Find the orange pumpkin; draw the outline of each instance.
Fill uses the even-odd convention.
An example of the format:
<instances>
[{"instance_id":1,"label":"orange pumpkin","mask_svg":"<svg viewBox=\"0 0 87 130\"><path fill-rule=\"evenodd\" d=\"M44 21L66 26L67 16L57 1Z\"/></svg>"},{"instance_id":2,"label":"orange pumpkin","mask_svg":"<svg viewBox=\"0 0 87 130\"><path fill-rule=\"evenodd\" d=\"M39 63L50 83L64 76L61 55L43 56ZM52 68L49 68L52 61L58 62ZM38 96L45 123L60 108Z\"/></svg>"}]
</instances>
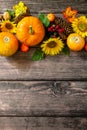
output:
<instances>
[{"instance_id":1,"label":"orange pumpkin","mask_svg":"<svg viewBox=\"0 0 87 130\"><path fill-rule=\"evenodd\" d=\"M40 43L43 39L45 35L45 29L43 25L39 19L37 17L33 16L27 16L29 17L25 17L18 23L17 27L17 31L16 35L17 33L17 38L18 38L20 42L25 43L26 43L26 45L30 46L34 46Z\"/></svg>"},{"instance_id":2,"label":"orange pumpkin","mask_svg":"<svg viewBox=\"0 0 87 130\"><path fill-rule=\"evenodd\" d=\"M47 17L51 23L52 22L55 20L55 15L53 13L49 13L48 15L47 13Z\"/></svg>"},{"instance_id":3,"label":"orange pumpkin","mask_svg":"<svg viewBox=\"0 0 87 130\"><path fill-rule=\"evenodd\" d=\"M73 51L80 51L84 48L85 44L85 39L83 37L76 33L71 33L67 38L67 46Z\"/></svg>"}]
</instances>

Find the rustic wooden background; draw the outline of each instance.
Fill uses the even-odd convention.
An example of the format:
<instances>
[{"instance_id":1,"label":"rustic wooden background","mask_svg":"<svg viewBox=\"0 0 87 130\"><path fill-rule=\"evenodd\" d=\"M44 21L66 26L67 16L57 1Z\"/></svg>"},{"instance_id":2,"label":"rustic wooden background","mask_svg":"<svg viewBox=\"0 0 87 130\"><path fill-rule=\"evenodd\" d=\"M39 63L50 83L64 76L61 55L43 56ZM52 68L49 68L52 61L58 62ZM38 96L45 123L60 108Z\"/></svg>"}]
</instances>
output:
<instances>
[{"instance_id":1,"label":"rustic wooden background","mask_svg":"<svg viewBox=\"0 0 87 130\"><path fill-rule=\"evenodd\" d=\"M36 48L32 48L28 53L24 53L18 52L13 56L8 58L0 57L0 130L87 130L87 52L71 52L70 56L62 55L58 55L53 57L47 56L44 60L38 61L30 61L32 55ZM30 8L31 14L36 16L40 12L47 13L52 12L57 15L61 15L61 11L65 9L68 5L79 11L79 14L83 14L87 15L87 0L23 0L25 3ZM15 4L19 2L19 0L0 0L0 13L2 13L8 9L9 9Z\"/></svg>"}]
</instances>

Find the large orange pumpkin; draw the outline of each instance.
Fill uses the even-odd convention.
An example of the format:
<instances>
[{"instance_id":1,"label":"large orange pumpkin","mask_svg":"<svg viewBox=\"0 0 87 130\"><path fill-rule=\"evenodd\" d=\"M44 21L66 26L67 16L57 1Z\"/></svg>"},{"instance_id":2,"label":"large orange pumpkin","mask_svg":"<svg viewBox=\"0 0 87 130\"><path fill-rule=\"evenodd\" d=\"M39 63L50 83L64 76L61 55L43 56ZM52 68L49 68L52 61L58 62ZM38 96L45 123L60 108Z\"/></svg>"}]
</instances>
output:
<instances>
[{"instance_id":1,"label":"large orange pumpkin","mask_svg":"<svg viewBox=\"0 0 87 130\"><path fill-rule=\"evenodd\" d=\"M43 25L39 19L37 17L33 16L27 16L29 17L25 17L18 23L17 28L17 38L18 38L20 42L24 43L29 46L34 46L40 43L43 39L45 35L45 29Z\"/></svg>"}]
</instances>

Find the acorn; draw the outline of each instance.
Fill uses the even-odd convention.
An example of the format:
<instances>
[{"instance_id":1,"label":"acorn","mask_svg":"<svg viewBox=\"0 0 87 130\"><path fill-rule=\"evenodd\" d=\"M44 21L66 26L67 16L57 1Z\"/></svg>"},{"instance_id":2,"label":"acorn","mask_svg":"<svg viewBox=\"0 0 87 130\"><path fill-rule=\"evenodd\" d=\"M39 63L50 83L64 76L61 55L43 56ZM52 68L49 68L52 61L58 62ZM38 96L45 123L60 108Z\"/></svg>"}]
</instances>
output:
<instances>
[{"instance_id":1,"label":"acorn","mask_svg":"<svg viewBox=\"0 0 87 130\"><path fill-rule=\"evenodd\" d=\"M10 16L9 12L5 11L7 12L4 12L3 17L4 20L10 20L11 18L11 14Z\"/></svg>"}]
</instances>

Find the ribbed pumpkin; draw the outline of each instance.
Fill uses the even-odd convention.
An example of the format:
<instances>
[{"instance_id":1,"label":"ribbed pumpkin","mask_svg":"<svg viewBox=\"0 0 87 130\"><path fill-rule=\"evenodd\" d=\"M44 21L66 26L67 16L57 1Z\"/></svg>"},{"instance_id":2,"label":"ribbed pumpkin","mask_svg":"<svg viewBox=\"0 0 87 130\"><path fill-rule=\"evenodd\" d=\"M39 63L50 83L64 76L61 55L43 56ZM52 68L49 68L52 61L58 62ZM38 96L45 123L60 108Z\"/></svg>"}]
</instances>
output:
<instances>
[{"instance_id":1,"label":"ribbed pumpkin","mask_svg":"<svg viewBox=\"0 0 87 130\"><path fill-rule=\"evenodd\" d=\"M29 46L34 46L40 43L43 39L45 35L45 29L43 25L39 19L37 17L33 16L27 16L29 17L25 17L18 23L17 27L17 31L16 35L17 33L17 38L18 38L20 42L24 43Z\"/></svg>"}]
</instances>

